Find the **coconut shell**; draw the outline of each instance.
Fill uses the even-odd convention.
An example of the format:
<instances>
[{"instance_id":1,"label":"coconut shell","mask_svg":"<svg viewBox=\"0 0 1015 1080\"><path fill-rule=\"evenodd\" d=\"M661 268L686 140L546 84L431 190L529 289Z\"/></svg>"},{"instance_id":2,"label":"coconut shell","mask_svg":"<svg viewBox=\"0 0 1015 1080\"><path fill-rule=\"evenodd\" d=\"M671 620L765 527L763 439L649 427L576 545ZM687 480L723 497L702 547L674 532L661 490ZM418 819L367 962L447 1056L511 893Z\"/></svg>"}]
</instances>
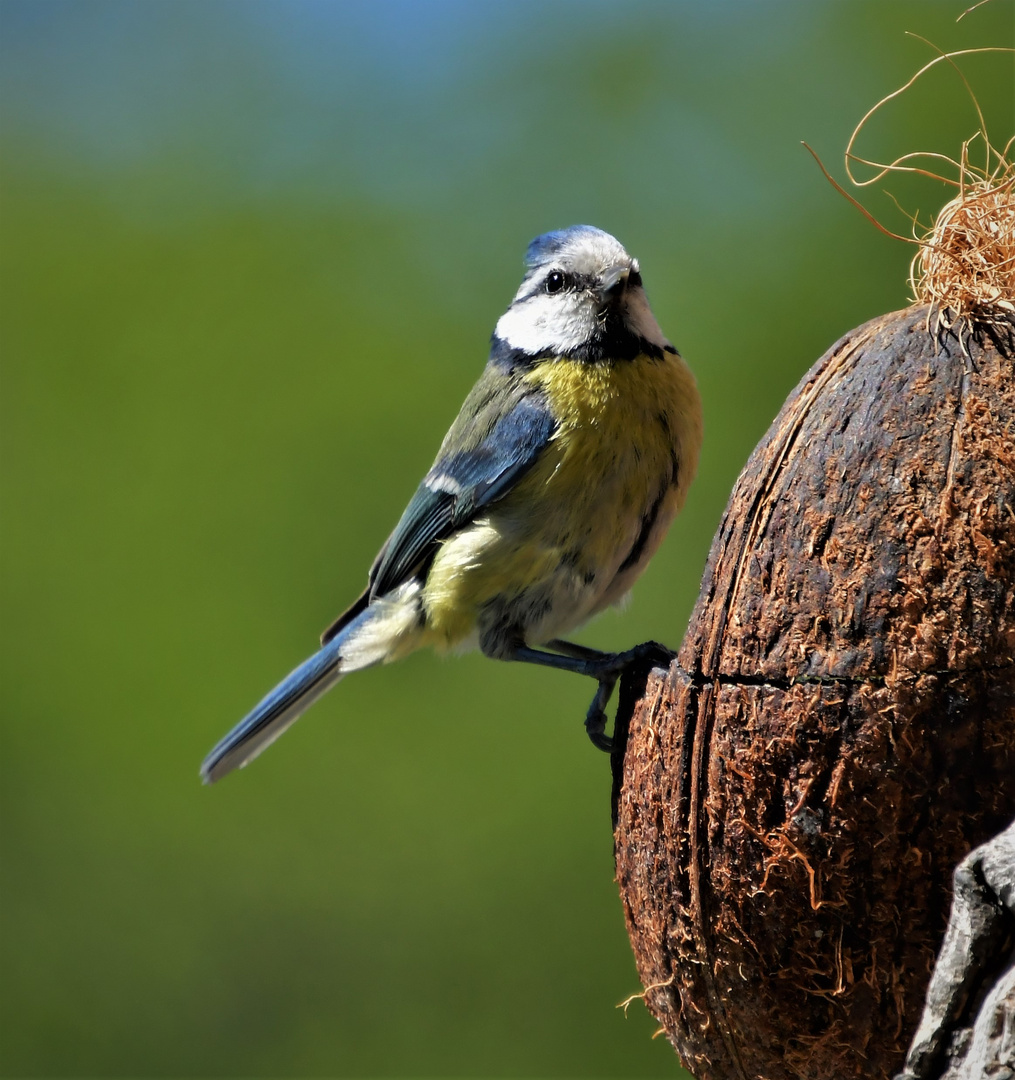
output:
<instances>
[{"instance_id":1,"label":"coconut shell","mask_svg":"<svg viewBox=\"0 0 1015 1080\"><path fill-rule=\"evenodd\" d=\"M1015 380L1013 336L1002 328L964 336L933 332L927 307L919 305L869 322L841 339L802 379L743 471L714 541L690 626L677 661L650 677L631 717L616 812L616 873L647 1005L697 1080L888 1077L901 1068L946 924L953 868L970 851L1015 818Z\"/></svg>"}]
</instances>

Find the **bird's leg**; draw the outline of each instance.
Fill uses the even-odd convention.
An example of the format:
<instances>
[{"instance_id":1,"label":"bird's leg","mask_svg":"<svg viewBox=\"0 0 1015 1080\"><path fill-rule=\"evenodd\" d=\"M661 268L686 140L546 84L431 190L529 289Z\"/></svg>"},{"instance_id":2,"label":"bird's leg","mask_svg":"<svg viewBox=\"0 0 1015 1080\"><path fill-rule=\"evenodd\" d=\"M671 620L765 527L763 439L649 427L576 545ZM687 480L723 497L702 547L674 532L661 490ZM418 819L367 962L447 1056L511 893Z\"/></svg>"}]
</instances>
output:
<instances>
[{"instance_id":1,"label":"bird's leg","mask_svg":"<svg viewBox=\"0 0 1015 1080\"><path fill-rule=\"evenodd\" d=\"M668 649L654 642L646 642L622 653L607 653L554 638L547 646L558 651L553 653L520 645L515 648L509 659L538 664L595 678L599 685L587 713L585 723L587 733L594 746L606 752L612 752L614 748L613 739L605 733L607 722L606 708L618 680L630 667L652 659L663 660L672 656Z\"/></svg>"},{"instance_id":2,"label":"bird's leg","mask_svg":"<svg viewBox=\"0 0 1015 1080\"><path fill-rule=\"evenodd\" d=\"M614 655L589 647L559 639L554 639L546 643L548 648L571 657L592 661L599 661L604 660Z\"/></svg>"}]
</instances>

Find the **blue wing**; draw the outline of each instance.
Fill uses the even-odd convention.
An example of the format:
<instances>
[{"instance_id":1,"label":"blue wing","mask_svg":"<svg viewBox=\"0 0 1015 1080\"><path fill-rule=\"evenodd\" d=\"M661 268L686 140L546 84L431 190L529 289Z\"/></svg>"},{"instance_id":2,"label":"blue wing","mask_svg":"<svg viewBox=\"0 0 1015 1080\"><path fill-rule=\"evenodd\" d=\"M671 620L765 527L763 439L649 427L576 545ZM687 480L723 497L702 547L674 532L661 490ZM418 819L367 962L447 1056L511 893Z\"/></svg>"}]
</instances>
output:
<instances>
[{"instance_id":1,"label":"blue wing","mask_svg":"<svg viewBox=\"0 0 1015 1080\"><path fill-rule=\"evenodd\" d=\"M376 596L383 595L428 567L441 541L507 493L534 464L556 430L556 423L541 393L500 394L482 379L463 407L435 462L409 503L400 520L371 569L368 588L355 604L326 630L321 641L327 643ZM509 407L497 416L498 405L506 399Z\"/></svg>"}]
</instances>

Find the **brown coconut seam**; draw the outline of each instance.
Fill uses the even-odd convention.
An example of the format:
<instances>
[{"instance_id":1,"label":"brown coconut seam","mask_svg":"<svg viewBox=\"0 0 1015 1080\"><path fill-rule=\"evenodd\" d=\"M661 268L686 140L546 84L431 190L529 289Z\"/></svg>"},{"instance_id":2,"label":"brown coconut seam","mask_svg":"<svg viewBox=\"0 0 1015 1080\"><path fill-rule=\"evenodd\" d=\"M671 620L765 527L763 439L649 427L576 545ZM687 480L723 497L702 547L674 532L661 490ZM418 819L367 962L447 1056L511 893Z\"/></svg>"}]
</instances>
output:
<instances>
[{"instance_id":1,"label":"brown coconut seam","mask_svg":"<svg viewBox=\"0 0 1015 1080\"><path fill-rule=\"evenodd\" d=\"M766 570L759 560L758 544L779 508L771 496L794 461L809 450L800 435L816 403L882 332L892 335L926 332L928 309L920 307L876 319L841 338L801 382L740 480L711 552L700 597L679 660L673 660L665 677L657 673L636 700L637 759L625 762L619 748L615 758L615 812L620 821L617 839L618 869L633 944L640 932L659 935L669 971L638 956L648 1002L691 1067L709 1076L709 1061L721 1057L722 1074L748 1078L763 1074L743 1059L744 1033L728 1015L728 981L724 988L713 962L719 944L712 927L732 925L762 959L762 952L727 904L718 911L711 855L724 830L737 826L767 850L760 864L764 871L754 894L767 892L773 876L796 866L803 869L801 909L819 911L846 904L845 899L822 894L821 866L816 869L800 838L821 825L806 817L814 804L836 806L845 771L838 767L800 781L801 792L796 806L786 807L781 822L771 821L765 830L746 820L715 822L708 786L717 767L736 767L737 762L720 763L709 758L717 720L716 701L727 689L753 690L764 697L797 695L807 686L820 696L821 708L835 710L837 688L871 701L871 708L893 709L898 698L919 700L932 679L942 700L961 695L985 679L1008 685L1015 662L1011 651L991 657L951 645L944 652L934 637L934 610L927 619L932 643L904 642L887 656L872 647L866 652L843 650L846 668L838 662L836 649L827 643L819 671L807 670L807 656L797 659L784 651L774 659L784 665L779 672L764 648L754 657L729 650L732 613L740 613L738 596L747 580L764 583ZM634 819L652 807L635 785L657 782L634 774L660 768L649 748L660 739L652 726L665 717L680 695L679 710L683 727L678 741L680 758L667 778L669 804L656 806L654 812L686 825L686 836L677 838L677 848L687 845L670 882L672 905L691 917L693 940L676 947L690 962L703 995L699 997L672 983L680 961L666 940L673 927L640 925L649 914L631 909L627 878L637 870L623 861L639 852L624 850L636 825L648 838L668 832L662 817L649 824ZM984 402L971 400L971 379L979 360L966 353L961 379L956 378L956 401L940 494L930 520L921 519L919 535L910 536L912 563L918 560L920 544L926 539L946 573L951 531L960 508L974 549L989 578L999 568L1010 569L1012 554L999 532L979 531L974 505L957 506L957 461L964 453L967 423L982 425ZM870 987L874 998L886 991L895 1001L893 1031L881 1034L901 1054L907 970L900 951L905 943L898 941L894 956L877 957L877 944L870 971L857 972L843 942L848 925L842 924L829 970L809 971L806 956L793 956L798 966L770 973L772 979L793 982L801 993L822 995L838 1007L836 996L865 978L881 980ZM810 1076L813 1060L843 1060L843 1071L824 1075L860 1075L844 1063L864 1061L866 1042L845 1024L834 1023L828 1031L814 1035L801 1030L784 1047L781 1075ZM835 542L832 528L819 515L809 519L810 506L797 516L813 532L805 539L808 558L821 560L824 546ZM1007 356L1012 356L1012 326L968 327L972 339ZM1010 425L990 443L990 452L1015 476L1015 434ZM917 595L921 587L902 560L907 573L905 601L913 604L920 629L929 598ZM937 343L954 364L960 328L937 321ZM844 719L823 748L825 762L836 761L849 724ZM712 1036L698 1040L689 1029L679 1033L691 1012L698 1018L694 1023ZM888 738L910 738L904 722L896 734L888 724ZM865 582L857 589L862 607L872 597ZM830 957L816 948L811 966L823 964ZM935 952L928 941L925 948L928 972ZM731 513L735 501L746 493L750 500ZM915 836L930 825L922 820L913 825ZM675 1005L681 1019L665 1023ZM738 643L746 632L741 624L733 635ZM627 714L624 685L619 715ZM779 426L790 409L793 414L786 428ZM787 730L776 738L792 739L796 733ZM818 974L829 984L822 989L815 981ZM790 835L791 820L798 833L796 842ZM628 788L621 787L625 764ZM781 631L792 638L791 628L785 624ZM852 855L847 849L838 854L848 860ZM945 663L928 662L939 656ZM906 962L912 968L911 949Z\"/></svg>"},{"instance_id":2,"label":"brown coconut seam","mask_svg":"<svg viewBox=\"0 0 1015 1080\"><path fill-rule=\"evenodd\" d=\"M923 166L948 159L912 153L885 165L856 156L852 147L869 118L937 63L955 64L962 51L938 56L866 114L846 147L846 174L861 188L897 170L935 176L959 190L929 231L903 239L919 246L909 277L918 306L876 319L843 336L802 379L741 475L711 549L697 605L680 653L663 673L640 672L622 697L613 765L616 875L647 1003L689 1069L702 1080L885 1077L902 1063L904 1028L914 1023L950 904L950 870L968 850L1008 824L1015 811L1015 404L1012 389L1015 348L1015 166L990 143L976 97L980 132L963 146L953 182ZM981 139L985 165L970 165L969 148ZM875 176L858 182L850 163L873 166ZM883 231L889 232L831 178L824 174ZM987 379L976 367L993 351ZM824 457L808 460L812 438ZM821 469L842 464L838 478Z\"/></svg>"},{"instance_id":3,"label":"brown coconut seam","mask_svg":"<svg viewBox=\"0 0 1015 1080\"><path fill-rule=\"evenodd\" d=\"M722 598L712 594L710 601L721 615L714 622L711 632L702 649L701 662L696 674L715 671L725 632L731 600L739 592L746 564L754 548L757 537L769 519L773 508L771 494L790 458L799 448L798 438L801 428L818 396L848 363L851 358L877 331L877 319L853 333L844 335L830 351L832 359L797 396L799 414L797 420L782 436L764 485L758 490L747 514L747 526L736 533L724 546L721 557L725 558L728 548L740 548L735 562L737 567L730 586Z\"/></svg>"}]
</instances>

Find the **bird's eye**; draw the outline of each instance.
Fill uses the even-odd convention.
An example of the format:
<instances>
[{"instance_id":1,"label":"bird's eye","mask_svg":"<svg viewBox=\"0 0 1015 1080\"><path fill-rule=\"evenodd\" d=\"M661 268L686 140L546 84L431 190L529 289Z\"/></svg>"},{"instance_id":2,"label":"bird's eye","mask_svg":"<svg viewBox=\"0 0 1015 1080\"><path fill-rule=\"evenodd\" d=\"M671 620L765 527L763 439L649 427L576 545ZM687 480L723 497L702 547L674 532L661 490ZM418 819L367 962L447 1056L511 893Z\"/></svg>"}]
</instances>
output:
<instances>
[{"instance_id":1,"label":"bird's eye","mask_svg":"<svg viewBox=\"0 0 1015 1080\"><path fill-rule=\"evenodd\" d=\"M546 291L551 294L559 292L564 286L565 281L564 276L560 271L553 271L547 276L545 285Z\"/></svg>"}]
</instances>

